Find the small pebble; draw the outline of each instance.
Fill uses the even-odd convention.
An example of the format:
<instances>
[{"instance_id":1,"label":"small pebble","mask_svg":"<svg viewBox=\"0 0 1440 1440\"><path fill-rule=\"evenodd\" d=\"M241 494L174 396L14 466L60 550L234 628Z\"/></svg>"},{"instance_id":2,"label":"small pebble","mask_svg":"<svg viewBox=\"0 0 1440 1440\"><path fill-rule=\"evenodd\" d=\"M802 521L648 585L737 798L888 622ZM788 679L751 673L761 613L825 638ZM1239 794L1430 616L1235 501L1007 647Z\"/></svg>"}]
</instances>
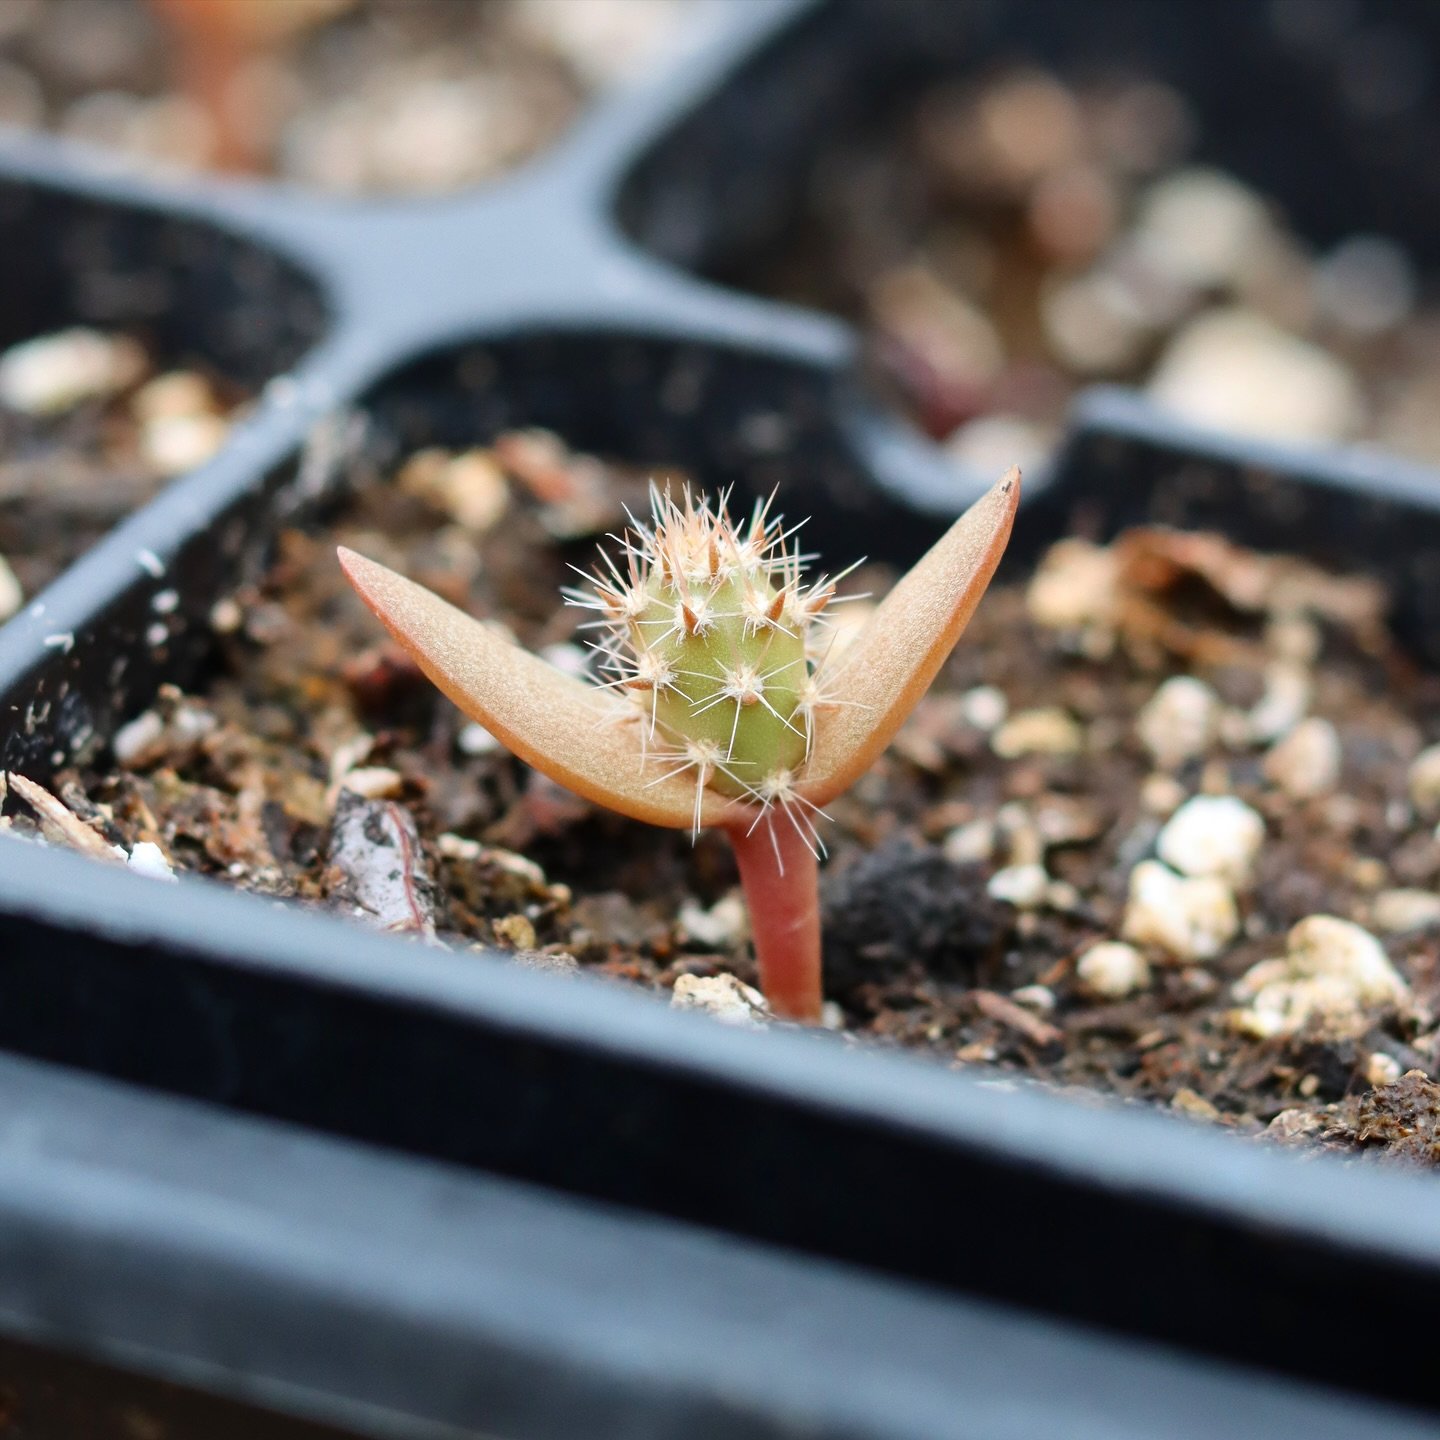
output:
<instances>
[{"instance_id":1,"label":"small pebble","mask_svg":"<svg viewBox=\"0 0 1440 1440\"><path fill-rule=\"evenodd\" d=\"M729 974L724 973L711 977L681 975L676 979L672 992L671 1004L673 1008L703 1012L722 1022L746 1028L760 1028L772 1018L769 1006L761 994Z\"/></svg>"},{"instance_id":2,"label":"small pebble","mask_svg":"<svg viewBox=\"0 0 1440 1440\"><path fill-rule=\"evenodd\" d=\"M535 951L537 943L537 937L533 924L529 918L521 913L516 912L503 916L492 921L492 928L496 938L514 949L522 951Z\"/></svg>"},{"instance_id":3,"label":"small pebble","mask_svg":"<svg viewBox=\"0 0 1440 1440\"><path fill-rule=\"evenodd\" d=\"M1411 764L1408 774L1408 787L1410 798L1417 810L1432 817L1440 808L1440 743L1428 747L1419 753Z\"/></svg>"},{"instance_id":4,"label":"small pebble","mask_svg":"<svg viewBox=\"0 0 1440 1440\"><path fill-rule=\"evenodd\" d=\"M1171 1109L1195 1119L1214 1122L1221 1118L1221 1112L1209 1101L1188 1087L1181 1087L1171 1099Z\"/></svg>"},{"instance_id":5,"label":"small pebble","mask_svg":"<svg viewBox=\"0 0 1440 1440\"><path fill-rule=\"evenodd\" d=\"M1187 798L1187 791L1173 776L1159 772L1148 775L1141 785L1139 795L1141 806L1148 814L1162 818L1170 816Z\"/></svg>"},{"instance_id":6,"label":"small pebble","mask_svg":"<svg viewBox=\"0 0 1440 1440\"><path fill-rule=\"evenodd\" d=\"M1389 933L1401 933L1440 924L1440 894L1418 889L1397 888L1380 891L1371 902L1371 915L1376 928Z\"/></svg>"},{"instance_id":7,"label":"small pebble","mask_svg":"<svg viewBox=\"0 0 1440 1440\"><path fill-rule=\"evenodd\" d=\"M1417 279L1408 256L1397 244L1381 237L1362 235L1345 240L1314 268L1314 294L1322 314L1336 326L1354 337L1369 338L1386 333L1404 321L1411 311L1416 297Z\"/></svg>"},{"instance_id":8,"label":"small pebble","mask_svg":"<svg viewBox=\"0 0 1440 1440\"><path fill-rule=\"evenodd\" d=\"M19 611L24 602L23 590L9 562L4 556L0 556L0 621L7 619Z\"/></svg>"},{"instance_id":9,"label":"small pebble","mask_svg":"<svg viewBox=\"0 0 1440 1440\"><path fill-rule=\"evenodd\" d=\"M993 734L991 742L994 752L1002 758L1013 759L1029 755L1068 755L1078 753L1083 744L1083 733L1077 722L1064 710L1051 707L1018 712L1003 722Z\"/></svg>"},{"instance_id":10,"label":"small pebble","mask_svg":"<svg viewBox=\"0 0 1440 1440\"><path fill-rule=\"evenodd\" d=\"M1139 713L1136 727L1139 738L1156 763L1164 769L1174 769L1191 759L1204 755L1216 738L1222 706L1219 698L1211 687L1192 676L1176 676L1164 682Z\"/></svg>"},{"instance_id":11,"label":"small pebble","mask_svg":"<svg viewBox=\"0 0 1440 1440\"><path fill-rule=\"evenodd\" d=\"M1305 800L1327 793L1335 788L1340 778L1342 750L1338 734L1330 721L1317 717L1311 717L1301 721L1269 751L1264 760L1264 774L1292 799Z\"/></svg>"},{"instance_id":12,"label":"small pebble","mask_svg":"<svg viewBox=\"0 0 1440 1440\"><path fill-rule=\"evenodd\" d=\"M1123 937L1138 944L1154 944L1181 961L1210 959L1219 954L1239 930L1239 916L1231 888L1217 876L1183 877L1156 861L1145 861L1136 866L1130 876L1129 897L1122 928Z\"/></svg>"},{"instance_id":13,"label":"small pebble","mask_svg":"<svg viewBox=\"0 0 1440 1440\"><path fill-rule=\"evenodd\" d=\"M154 753L165 732L165 723L159 712L148 710L120 727L115 733L112 743L112 749L116 760L121 766L132 767L143 762L144 758Z\"/></svg>"},{"instance_id":14,"label":"small pebble","mask_svg":"<svg viewBox=\"0 0 1440 1440\"><path fill-rule=\"evenodd\" d=\"M138 873L154 878L173 880L176 878L172 865L162 849L152 842L139 842L132 847L127 858L128 868Z\"/></svg>"},{"instance_id":15,"label":"small pebble","mask_svg":"<svg viewBox=\"0 0 1440 1440\"><path fill-rule=\"evenodd\" d=\"M1193 424L1249 437L1299 443L1332 443L1349 438L1359 426L1363 412L1358 385L1348 369L1325 350L1288 334L1254 312L1237 310L1206 312L1182 329L1163 352L1147 392L1156 405Z\"/></svg>"},{"instance_id":16,"label":"small pebble","mask_svg":"<svg viewBox=\"0 0 1440 1440\"><path fill-rule=\"evenodd\" d=\"M1143 197L1136 223L1136 245L1146 264L1177 284L1199 291L1234 286L1248 272L1274 235L1274 226L1265 202L1256 193L1225 173L1196 166L1175 171L1153 185Z\"/></svg>"},{"instance_id":17,"label":"small pebble","mask_svg":"<svg viewBox=\"0 0 1440 1440\"><path fill-rule=\"evenodd\" d=\"M0 356L0 403L13 410L35 416L56 416L83 402L113 395L136 381L144 370L144 356L134 341L83 328L73 328L13 345Z\"/></svg>"},{"instance_id":18,"label":"small pebble","mask_svg":"<svg viewBox=\"0 0 1440 1440\"><path fill-rule=\"evenodd\" d=\"M1019 416L1001 415L984 415L962 425L946 440L945 451L950 459L976 475L989 476L999 475L1013 465L1018 466L1027 474L1043 462L1052 447L1046 432L1032 421Z\"/></svg>"},{"instance_id":19,"label":"small pebble","mask_svg":"<svg viewBox=\"0 0 1440 1440\"><path fill-rule=\"evenodd\" d=\"M1053 1013L1057 1004L1055 994L1050 987L1040 984L1033 984L1016 988L1009 997L1016 1003L1038 1014L1045 1015Z\"/></svg>"},{"instance_id":20,"label":"small pebble","mask_svg":"<svg viewBox=\"0 0 1440 1440\"><path fill-rule=\"evenodd\" d=\"M1034 910L1046 902L1050 881L1044 867L1038 864L1018 864L996 871L987 884L987 892L991 898L1011 905L1020 910Z\"/></svg>"},{"instance_id":21,"label":"small pebble","mask_svg":"<svg viewBox=\"0 0 1440 1440\"><path fill-rule=\"evenodd\" d=\"M1157 840L1157 854L1175 870L1189 877L1218 876L1239 889L1249 884L1255 862L1265 838L1264 822L1258 813L1236 797L1201 795L1188 800L1168 819Z\"/></svg>"},{"instance_id":22,"label":"small pebble","mask_svg":"<svg viewBox=\"0 0 1440 1440\"><path fill-rule=\"evenodd\" d=\"M995 686L981 685L968 690L960 697L959 714L964 723L977 730L988 733L994 730L1004 722L1008 713L1008 700L1004 693Z\"/></svg>"},{"instance_id":23,"label":"small pebble","mask_svg":"<svg viewBox=\"0 0 1440 1440\"><path fill-rule=\"evenodd\" d=\"M456 737L456 746L462 754L473 757L489 754L501 748L500 743L490 731L477 722L469 722L460 729Z\"/></svg>"},{"instance_id":24,"label":"small pebble","mask_svg":"<svg viewBox=\"0 0 1440 1440\"><path fill-rule=\"evenodd\" d=\"M167 477L174 477L200 467L211 459L222 448L229 433L229 423L220 415L203 414L161 417L144 423L140 430L140 445L143 456L157 474Z\"/></svg>"},{"instance_id":25,"label":"small pebble","mask_svg":"<svg viewBox=\"0 0 1440 1440\"><path fill-rule=\"evenodd\" d=\"M375 766L371 767L359 767L348 771L341 777L340 784L342 788L369 800L374 800L395 798L402 793L404 785L403 776L392 768Z\"/></svg>"},{"instance_id":26,"label":"small pebble","mask_svg":"<svg viewBox=\"0 0 1440 1440\"><path fill-rule=\"evenodd\" d=\"M1076 964L1076 974L1083 988L1093 996L1106 999L1120 999L1147 987L1151 979L1150 967L1142 953L1133 946L1122 942L1104 942L1091 947L1080 956Z\"/></svg>"},{"instance_id":27,"label":"small pebble","mask_svg":"<svg viewBox=\"0 0 1440 1440\"><path fill-rule=\"evenodd\" d=\"M1365 1077L1368 1084L1375 1086L1392 1084L1400 1079L1402 1072L1399 1062L1384 1052L1376 1051L1369 1055L1366 1066Z\"/></svg>"},{"instance_id":28,"label":"small pebble","mask_svg":"<svg viewBox=\"0 0 1440 1440\"><path fill-rule=\"evenodd\" d=\"M1368 1024L1367 1011L1400 1009L1408 1005L1410 990L1374 937L1360 926L1334 916L1312 915L1294 926L1287 937L1285 957L1253 965L1232 989L1236 999L1248 1003L1228 1016L1233 1029L1257 1039L1294 1034L1315 1023L1323 1023L1328 1033L1340 1037L1362 1033Z\"/></svg>"},{"instance_id":29,"label":"small pebble","mask_svg":"<svg viewBox=\"0 0 1440 1440\"><path fill-rule=\"evenodd\" d=\"M1245 714L1240 734L1236 738L1239 743L1270 744L1282 738L1303 719L1310 705L1313 692L1313 680L1309 668L1290 662L1278 662L1266 669L1264 694L1254 707Z\"/></svg>"},{"instance_id":30,"label":"small pebble","mask_svg":"<svg viewBox=\"0 0 1440 1440\"><path fill-rule=\"evenodd\" d=\"M944 839L942 848L945 858L953 863L962 865L988 862L994 854L996 838L996 827L993 821L985 817L981 817L953 829Z\"/></svg>"},{"instance_id":31,"label":"small pebble","mask_svg":"<svg viewBox=\"0 0 1440 1440\"><path fill-rule=\"evenodd\" d=\"M683 903L678 916L679 927L683 937L690 942L717 949L730 949L742 944L749 934L748 915L743 900L736 892L723 897L707 909L688 899Z\"/></svg>"},{"instance_id":32,"label":"small pebble","mask_svg":"<svg viewBox=\"0 0 1440 1440\"><path fill-rule=\"evenodd\" d=\"M1043 558L1026 591L1026 606L1032 620L1043 628L1066 632L1098 631L1103 637L1112 637L1119 592L1119 562L1113 550L1078 538L1067 538L1053 545ZM1100 650L1099 643L1086 648Z\"/></svg>"}]
</instances>

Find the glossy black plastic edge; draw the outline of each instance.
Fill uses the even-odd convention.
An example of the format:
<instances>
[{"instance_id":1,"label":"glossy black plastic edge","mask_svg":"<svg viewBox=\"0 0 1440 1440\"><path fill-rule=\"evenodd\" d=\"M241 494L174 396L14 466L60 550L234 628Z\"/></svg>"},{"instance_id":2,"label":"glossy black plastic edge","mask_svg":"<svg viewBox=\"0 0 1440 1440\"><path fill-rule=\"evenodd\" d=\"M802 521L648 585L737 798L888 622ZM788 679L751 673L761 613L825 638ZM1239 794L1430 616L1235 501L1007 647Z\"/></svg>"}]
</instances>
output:
<instances>
[{"instance_id":1,"label":"glossy black plastic edge","mask_svg":"<svg viewBox=\"0 0 1440 1440\"><path fill-rule=\"evenodd\" d=\"M1440 1300L1440 1223L1425 1178L1302 1162L1152 1113L1079 1105L1027 1089L847 1047L826 1035L737 1033L601 981L559 982L479 958L468 964L193 880L166 888L159 906L154 883L9 839L0 843L9 882L0 898L0 1046L10 1051L395 1149L671 1216L952 1289L999 1298L1416 1403L1437 1404L1427 1315ZM1387 1345L1355 1354L1345 1376L1333 1376L1328 1341L1358 1313L1387 1316Z\"/></svg>"},{"instance_id":2,"label":"glossy black plastic edge","mask_svg":"<svg viewBox=\"0 0 1440 1440\"><path fill-rule=\"evenodd\" d=\"M72 1440L74 1430L38 1428L47 1368L74 1384L67 1353L91 1361L84 1434L220 1440L217 1412L232 1434L309 1437L277 1412L379 1440L566 1440L599 1435L681 1440L781 1440L801 1434L847 1440L1023 1440L1062 1433L1070 1440L1226 1440L1240 1414L1250 1435L1413 1440L1434 1430L1429 1418L1342 1394L866 1274L654 1217L640 1216L163 1097L0 1056L0 1323L27 1348L0 1351L0 1381L29 1440ZM47 1367L12 1368L38 1351ZM137 1375L160 1383L135 1393Z\"/></svg>"}]
</instances>

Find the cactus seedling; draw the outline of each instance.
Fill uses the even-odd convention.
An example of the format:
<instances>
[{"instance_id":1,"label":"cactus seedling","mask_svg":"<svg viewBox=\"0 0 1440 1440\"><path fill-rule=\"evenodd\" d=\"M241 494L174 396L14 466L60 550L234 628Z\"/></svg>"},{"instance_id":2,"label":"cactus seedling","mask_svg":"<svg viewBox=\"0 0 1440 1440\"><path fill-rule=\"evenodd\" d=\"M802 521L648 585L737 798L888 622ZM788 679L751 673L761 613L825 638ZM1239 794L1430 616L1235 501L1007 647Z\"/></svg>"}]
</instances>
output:
<instances>
[{"instance_id":1,"label":"cactus seedling","mask_svg":"<svg viewBox=\"0 0 1440 1440\"><path fill-rule=\"evenodd\" d=\"M362 598L441 690L517 755L581 796L634 818L677 828L720 827L735 851L750 912L763 989L777 1015L814 1022L821 1013L821 957L817 865L821 808L866 772L924 693L970 618L1005 549L1019 496L1019 473L1013 469L960 519L892 590L856 638L833 661L828 658L823 616L835 597L832 579L806 580L794 536L762 505L747 525L734 526L721 505L656 496L649 523L636 523L584 590L569 598L593 611L606 682L598 687L565 675L395 572L342 548L340 562Z\"/></svg>"}]
</instances>

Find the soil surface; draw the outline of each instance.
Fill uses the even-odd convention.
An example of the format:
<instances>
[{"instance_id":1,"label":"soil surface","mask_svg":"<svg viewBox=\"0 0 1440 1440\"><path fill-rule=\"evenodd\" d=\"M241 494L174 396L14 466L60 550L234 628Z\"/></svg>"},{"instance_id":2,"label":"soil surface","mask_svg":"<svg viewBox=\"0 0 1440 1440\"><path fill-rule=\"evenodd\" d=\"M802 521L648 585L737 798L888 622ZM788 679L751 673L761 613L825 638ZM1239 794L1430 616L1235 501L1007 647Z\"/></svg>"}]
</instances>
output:
<instances>
[{"instance_id":1,"label":"soil surface","mask_svg":"<svg viewBox=\"0 0 1440 1440\"><path fill-rule=\"evenodd\" d=\"M163 369L137 340L125 335L76 328L23 341L0 354L0 618L5 618L177 475L200 465L220 448L245 395L232 384L200 368Z\"/></svg>"},{"instance_id":2,"label":"soil surface","mask_svg":"<svg viewBox=\"0 0 1440 1440\"><path fill-rule=\"evenodd\" d=\"M823 880L831 1022L851 1039L1178 1111L1239 1133L1297 1146L1435 1162L1440 1151L1435 1073L1440 982L1440 749L1440 679L1417 670L1389 639L1378 588L1209 538L1145 531L1102 548L1072 540L1055 547L1030 583L998 586L888 755L832 810ZM348 589L334 558L338 542L404 571L570 669L587 663L575 630L585 613L556 603L569 565L593 562L596 538L646 497L643 480L527 432L465 454L417 454L396 475L359 481L339 511L308 533L286 532L265 580L215 607L219 664L195 695L170 690L115 738L116 767L59 776L52 796L13 776L6 824L152 871L193 871L449 947L462 965L483 945L562 974L583 970L695 1003L697 978L755 979L732 861L721 838L656 830L596 811L517 762L434 692ZM855 586L879 594L891 578L872 567ZM841 609L859 622L872 600Z\"/></svg>"},{"instance_id":3,"label":"soil surface","mask_svg":"<svg viewBox=\"0 0 1440 1440\"><path fill-rule=\"evenodd\" d=\"M1359 211L1354 235L1321 252L1296 233L1277 204L1236 177L1194 160L1203 136L1183 95L1143 74L1084 86L1043 70L1006 68L930 91L889 127L833 144L815 163L790 231L764 255L718 278L846 316L863 326L874 371L925 428L984 474L1033 460L1052 446L1077 387L1102 382L1140 385L1174 415L1226 432L1307 443L1370 442L1432 464L1440 463L1440 319L1432 291L1397 238L1364 232L1371 218Z\"/></svg>"},{"instance_id":4,"label":"soil surface","mask_svg":"<svg viewBox=\"0 0 1440 1440\"><path fill-rule=\"evenodd\" d=\"M433 192L454 189L504 171L557 140L592 95L632 80L670 42L683 15L675 0L223 0L6 0L0 7L0 123L39 129L125 153L143 167L248 169L340 193Z\"/></svg>"}]
</instances>

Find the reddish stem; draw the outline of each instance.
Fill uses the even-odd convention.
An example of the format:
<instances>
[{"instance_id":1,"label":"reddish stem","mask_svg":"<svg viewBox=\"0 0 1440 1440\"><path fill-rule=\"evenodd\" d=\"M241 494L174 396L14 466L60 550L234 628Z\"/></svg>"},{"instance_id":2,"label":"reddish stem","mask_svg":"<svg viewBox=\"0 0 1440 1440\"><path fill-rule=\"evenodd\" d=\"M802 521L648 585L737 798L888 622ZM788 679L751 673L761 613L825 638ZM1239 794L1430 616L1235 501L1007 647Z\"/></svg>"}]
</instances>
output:
<instances>
[{"instance_id":1,"label":"reddish stem","mask_svg":"<svg viewBox=\"0 0 1440 1440\"><path fill-rule=\"evenodd\" d=\"M749 830L745 824L725 827L735 853L748 906L763 992L777 1016L818 1023L821 1013L821 954L817 858L786 817L770 815Z\"/></svg>"}]
</instances>

